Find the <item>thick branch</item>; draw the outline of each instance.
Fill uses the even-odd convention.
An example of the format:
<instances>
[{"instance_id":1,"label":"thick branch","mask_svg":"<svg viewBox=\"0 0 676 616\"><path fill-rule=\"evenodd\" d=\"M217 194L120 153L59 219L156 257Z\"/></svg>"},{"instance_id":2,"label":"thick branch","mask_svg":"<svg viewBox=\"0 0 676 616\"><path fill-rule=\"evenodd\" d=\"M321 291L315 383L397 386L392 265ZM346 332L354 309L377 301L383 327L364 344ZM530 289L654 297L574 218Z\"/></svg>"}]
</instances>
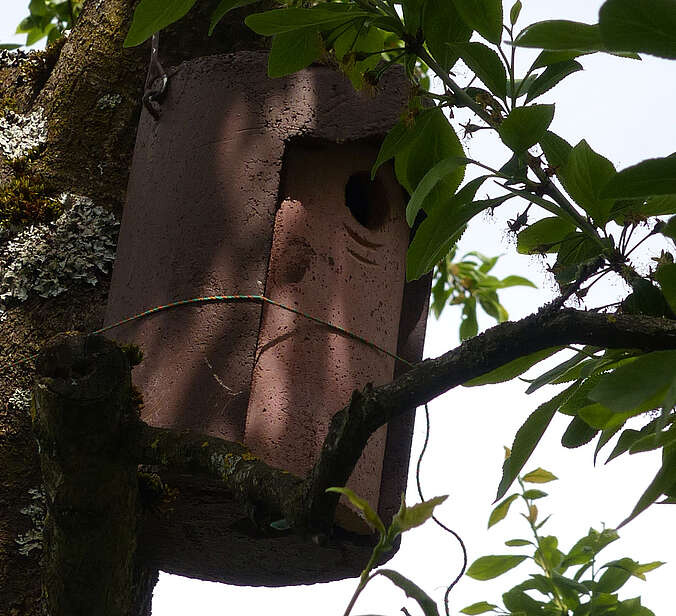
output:
<instances>
[{"instance_id":1,"label":"thick branch","mask_svg":"<svg viewBox=\"0 0 676 616\"><path fill-rule=\"evenodd\" d=\"M266 520L259 520L263 527L273 521L285 518L293 524L299 515L302 480L288 472L271 467L258 459L242 444L191 433L180 433L172 430L152 427L141 423L137 435L134 456L140 464L158 465L176 472L201 473L219 480L241 501L248 506L252 514L265 512Z\"/></svg>"},{"instance_id":2,"label":"thick branch","mask_svg":"<svg viewBox=\"0 0 676 616\"><path fill-rule=\"evenodd\" d=\"M370 435L393 418L409 409L426 403L455 387L519 358L547 348L572 344L582 344L610 348L628 348L650 351L676 348L676 321L642 316L600 314L569 309L554 313L546 307L538 313L516 322L506 322L495 327L437 358L423 361L391 383L375 389L369 388L355 395L346 407L334 415L319 459L307 480L306 524L325 524L331 519L336 499L324 493L327 487L345 485Z\"/></svg>"}]
</instances>

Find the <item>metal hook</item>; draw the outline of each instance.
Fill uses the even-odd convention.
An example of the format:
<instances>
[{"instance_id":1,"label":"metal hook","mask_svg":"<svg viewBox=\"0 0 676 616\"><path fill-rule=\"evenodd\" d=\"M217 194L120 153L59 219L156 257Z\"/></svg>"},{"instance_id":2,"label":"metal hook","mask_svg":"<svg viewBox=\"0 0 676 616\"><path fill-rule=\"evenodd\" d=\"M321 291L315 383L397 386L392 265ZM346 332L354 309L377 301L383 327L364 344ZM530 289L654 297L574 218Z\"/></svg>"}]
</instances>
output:
<instances>
[{"instance_id":1,"label":"metal hook","mask_svg":"<svg viewBox=\"0 0 676 616\"><path fill-rule=\"evenodd\" d=\"M147 110L156 121L160 120L161 107L160 103L167 90L168 82L168 75L159 60L159 32L155 32L152 37L150 62L145 84L145 89L142 101Z\"/></svg>"}]
</instances>

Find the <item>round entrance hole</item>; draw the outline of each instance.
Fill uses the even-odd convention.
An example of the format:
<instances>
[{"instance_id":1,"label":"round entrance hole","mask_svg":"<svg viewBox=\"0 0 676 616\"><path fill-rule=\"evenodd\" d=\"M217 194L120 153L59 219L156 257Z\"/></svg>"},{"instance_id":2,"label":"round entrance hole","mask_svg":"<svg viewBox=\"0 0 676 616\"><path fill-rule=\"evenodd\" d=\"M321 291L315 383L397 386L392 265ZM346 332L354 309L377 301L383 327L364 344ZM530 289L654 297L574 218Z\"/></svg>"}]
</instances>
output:
<instances>
[{"instance_id":1,"label":"round entrance hole","mask_svg":"<svg viewBox=\"0 0 676 616\"><path fill-rule=\"evenodd\" d=\"M363 171L352 174L347 181L345 188L345 204L353 216L360 224L368 229L373 230L380 228L386 220L388 213L387 195L385 187L379 177L371 182L369 172Z\"/></svg>"}]
</instances>

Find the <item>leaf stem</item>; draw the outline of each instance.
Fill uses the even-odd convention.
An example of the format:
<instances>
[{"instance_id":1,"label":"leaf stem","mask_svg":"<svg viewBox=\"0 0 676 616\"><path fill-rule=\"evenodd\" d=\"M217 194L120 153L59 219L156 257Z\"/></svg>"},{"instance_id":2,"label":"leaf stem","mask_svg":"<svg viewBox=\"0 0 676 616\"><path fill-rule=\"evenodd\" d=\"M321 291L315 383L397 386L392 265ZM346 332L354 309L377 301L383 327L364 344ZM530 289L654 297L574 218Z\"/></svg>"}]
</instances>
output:
<instances>
[{"instance_id":1,"label":"leaf stem","mask_svg":"<svg viewBox=\"0 0 676 616\"><path fill-rule=\"evenodd\" d=\"M344 616L349 616L358 598L370 580L373 579L374 574L370 573L383 551L383 541L381 536L381 539L374 549L368 562L365 568L361 573L358 585L349 602L343 615Z\"/></svg>"}]
</instances>

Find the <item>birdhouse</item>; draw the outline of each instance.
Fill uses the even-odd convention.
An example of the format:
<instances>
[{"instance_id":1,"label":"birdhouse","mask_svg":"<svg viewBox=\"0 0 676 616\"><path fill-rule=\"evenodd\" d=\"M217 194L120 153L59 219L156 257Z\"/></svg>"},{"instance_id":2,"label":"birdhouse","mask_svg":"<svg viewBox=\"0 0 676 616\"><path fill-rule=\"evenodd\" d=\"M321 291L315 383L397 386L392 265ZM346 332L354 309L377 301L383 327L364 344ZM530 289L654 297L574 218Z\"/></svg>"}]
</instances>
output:
<instances>
[{"instance_id":1,"label":"birdhouse","mask_svg":"<svg viewBox=\"0 0 676 616\"><path fill-rule=\"evenodd\" d=\"M267 463L304 477L317 458L332 415L346 405L355 389L389 382L406 367L380 348L414 362L422 355L429 280L405 285L405 257L410 235L404 214L406 199L391 166L384 165L372 182L369 175L385 133L398 121L408 93L404 75L388 72L375 96L355 92L345 77L329 67L313 67L279 80L266 77L267 55L253 51L234 54L201 58L182 64L172 76L159 121L144 111L140 122L106 316L106 325L156 306L188 298L217 295L262 295L283 306L251 302L191 304L139 319L113 330L112 337L141 346L145 357L132 376L144 395L143 420L154 426L197 432L243 443ZM323 546L309 545L294 537L253 539L237 526L242 513L224 497L222 508L200 508L199 497L183 499L162 528L146 528L142 547L147 558L165 571L231 583L277 585L325 581L358 574L371 548L358 537L368 532L360 518L343 504L336 518L346 538ZM406 482L413 418L411 413L373 434L348 484L374 506L386 521L395 513ZM175 477L184 494L220 488L192 478Z\"/></svg>"}]
</instances>

